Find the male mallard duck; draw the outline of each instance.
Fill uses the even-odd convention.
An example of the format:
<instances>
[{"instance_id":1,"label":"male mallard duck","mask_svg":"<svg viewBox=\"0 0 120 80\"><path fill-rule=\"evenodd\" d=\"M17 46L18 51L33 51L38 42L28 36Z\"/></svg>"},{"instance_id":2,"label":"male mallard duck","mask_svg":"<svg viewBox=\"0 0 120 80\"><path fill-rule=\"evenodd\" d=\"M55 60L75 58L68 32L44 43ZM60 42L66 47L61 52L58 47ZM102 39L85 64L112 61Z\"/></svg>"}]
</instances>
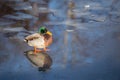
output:
<instances>
[{"instance_id":1,"label":"male mallard duck","mask_svg":"<svg viewBox=\"0 0 120 80\"><path fill-rule=\"evenodd\" d=\"M34 48L34 53L40 52L43 50L39 50L36 48L41 48L45 51L47 51L49 50L45 47L48 47L52 42L52 33L45 28L46 27L42 27L40 28L38 33L35 33L26 37L24 40L24 41L28 43L29 46L33 46Z\"/></svg>"}]
</instances>

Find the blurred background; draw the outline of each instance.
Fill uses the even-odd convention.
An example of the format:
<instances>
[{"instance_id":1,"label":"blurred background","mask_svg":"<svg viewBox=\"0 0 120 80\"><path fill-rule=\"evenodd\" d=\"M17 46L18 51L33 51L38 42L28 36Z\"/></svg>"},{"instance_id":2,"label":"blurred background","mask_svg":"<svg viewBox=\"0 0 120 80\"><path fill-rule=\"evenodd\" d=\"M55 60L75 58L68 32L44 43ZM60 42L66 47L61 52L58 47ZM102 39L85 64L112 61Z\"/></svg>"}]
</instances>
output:
<instances>
[{"instance_id":1,"label":"blurred background","mask_svg":"<svg viewBox=\"0 0 120 80\"><path fill-rule=\"evenodd\" d=\"M120 0L0 0L0 57L0 80L120 80L120 23ZM28 46L23 40L26 35L37 32L40 26L46 26L53 34L53 44L49 47L50 51L47 53L53 58L53 64L50 70L46 72L40 72L34 67L31 64L25 56L24 52L33 48Z\"/></svg>"}]
</instances>

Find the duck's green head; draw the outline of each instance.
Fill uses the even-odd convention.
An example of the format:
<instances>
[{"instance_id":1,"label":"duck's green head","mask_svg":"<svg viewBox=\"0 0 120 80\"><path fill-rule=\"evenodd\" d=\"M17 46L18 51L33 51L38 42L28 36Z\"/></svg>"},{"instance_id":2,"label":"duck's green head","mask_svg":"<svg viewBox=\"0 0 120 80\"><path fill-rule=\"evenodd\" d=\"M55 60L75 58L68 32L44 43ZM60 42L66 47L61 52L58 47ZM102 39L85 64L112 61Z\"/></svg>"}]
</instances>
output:
<instances>
[{"instance_id":1,"label":"duck's green head","mask_svg":"<svg viewBox=\"0 0 120 80\"><path fill-rule=\"evenodd\" d=\"M52 35L53 34L49 31L43 26L41 28L40 26L39 33L43 35L46 34Z\"/></svg>"}]
</instances>

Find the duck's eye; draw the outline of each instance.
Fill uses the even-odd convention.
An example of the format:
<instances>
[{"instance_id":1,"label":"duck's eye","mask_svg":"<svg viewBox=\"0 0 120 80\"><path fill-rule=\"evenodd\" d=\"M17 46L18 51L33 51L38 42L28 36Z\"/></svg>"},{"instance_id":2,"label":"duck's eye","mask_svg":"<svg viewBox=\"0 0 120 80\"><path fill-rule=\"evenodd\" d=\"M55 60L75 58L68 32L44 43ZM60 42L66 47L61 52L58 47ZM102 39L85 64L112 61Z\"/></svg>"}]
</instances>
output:
<instances>
[{"instance_id":1,"label":"duck's eye","mask_svg":"<svg viewBox=\"0 0 120 80\"><path fill-rule=\"evenodd\" d=\"M41 30L41 33L45 33L45 31L43 30Z\"/></svg>"},{"instance_id":2,"label":"duck's eye","mask_svg":"<svg viewBox=\"0 0 120 80\"><path fill-rule=\"evenodd\" d=\"M44 30L46 34L47 30L47 29Z\"/></svg>"}]
</instances>

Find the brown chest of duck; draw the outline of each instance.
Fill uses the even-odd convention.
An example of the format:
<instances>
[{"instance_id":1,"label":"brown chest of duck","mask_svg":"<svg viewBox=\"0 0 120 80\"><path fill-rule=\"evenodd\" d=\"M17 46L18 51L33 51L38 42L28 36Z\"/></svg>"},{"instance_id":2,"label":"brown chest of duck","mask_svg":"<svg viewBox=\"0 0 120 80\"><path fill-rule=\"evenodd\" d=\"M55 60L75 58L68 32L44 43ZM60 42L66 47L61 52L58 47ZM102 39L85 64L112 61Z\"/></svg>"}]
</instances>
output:
<instances>
[{"instance_id":1,"label":"brown chest of duck","mask_svg":"<svg viewBox=\"0 0 120 80\"><path fill-rule=\"evenodd\" d=\"M28 50L30 51L26 51L25 54L25 55L30 62L31 62L33 66L37 67L39 71L44 71L49 70L52 64L52 58L45 52L40 52L36 54L35 55L33 50Z\"/></svg>"}]
</instances>

